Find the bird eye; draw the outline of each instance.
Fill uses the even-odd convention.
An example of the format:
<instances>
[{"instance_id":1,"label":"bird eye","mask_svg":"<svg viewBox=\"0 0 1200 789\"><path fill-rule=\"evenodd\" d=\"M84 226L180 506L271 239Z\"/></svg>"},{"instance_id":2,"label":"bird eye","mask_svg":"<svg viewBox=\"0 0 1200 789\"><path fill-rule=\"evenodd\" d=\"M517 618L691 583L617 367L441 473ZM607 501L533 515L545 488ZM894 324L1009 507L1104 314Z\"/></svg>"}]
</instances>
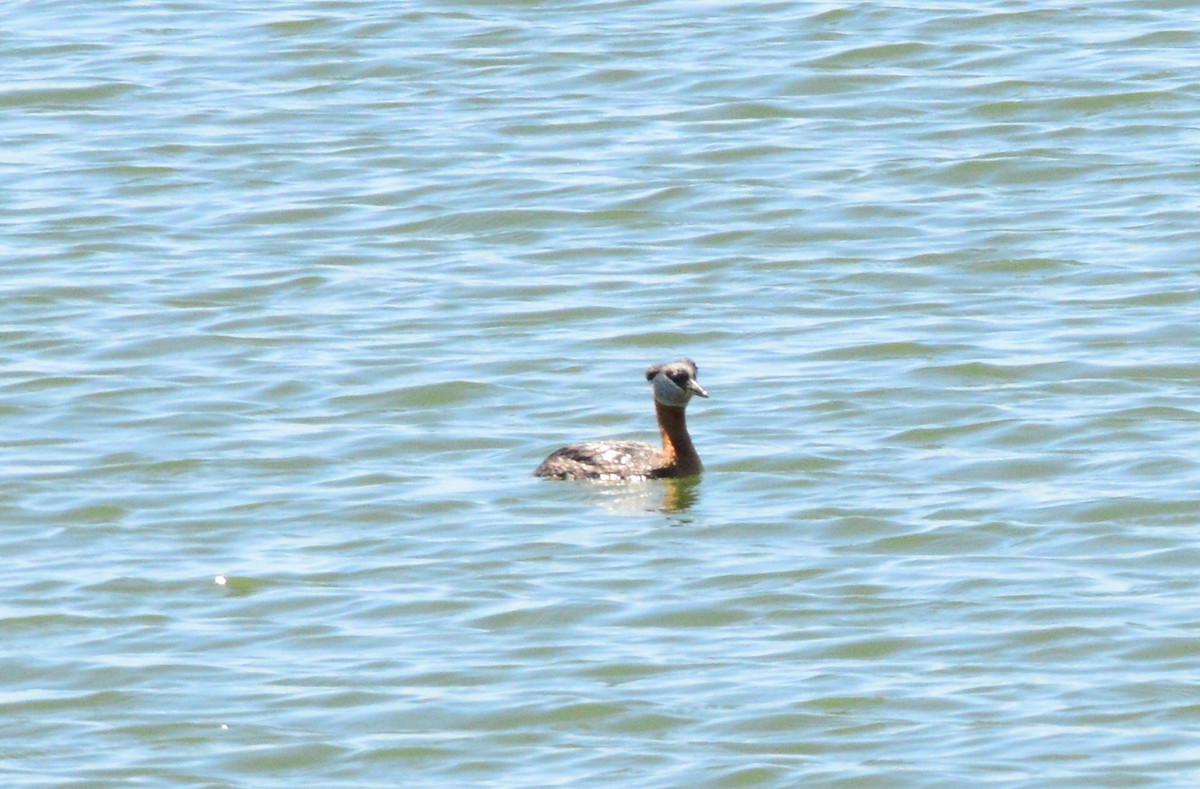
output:
<instances>
[{"instance_id":1,"label":"bird eye","mask_svg":"<svg viewBox=\"0 0 1200 789\"><path fill-rule=\"evenodd\" d=\"M668 374L669 379L674 383L681 388L686 388L688 380L688 374L684 372L676 372Z\"/></svg>"}]
</instances>

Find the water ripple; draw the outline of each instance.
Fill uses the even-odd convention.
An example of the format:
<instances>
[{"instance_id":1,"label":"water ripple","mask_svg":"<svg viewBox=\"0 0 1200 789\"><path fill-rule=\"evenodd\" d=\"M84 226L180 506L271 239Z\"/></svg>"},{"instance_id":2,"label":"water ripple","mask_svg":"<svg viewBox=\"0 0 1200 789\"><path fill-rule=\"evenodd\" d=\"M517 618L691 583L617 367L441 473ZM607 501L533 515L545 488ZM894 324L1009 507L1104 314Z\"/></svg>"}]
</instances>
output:
<instances>
[{"instance_id":1,"label":"water ripple","mask_svg":"<svg viewBox=\"0 0 1200 789\"><path fill-rule=\"evenodd\" d=\"M1186 68L1199 37L1171 3L1058 6L625 2L281 5L252 10L208 2L118 6L75 1L0 10L7 62L0 332L0 539L9 567L3 587L5 776L10 785L394 786L397 774L422 785L942 786L987 781L1012 787L1196 783L1194 682L1197 358L1196 79ZM597 437L656 438L644 366L688 353L713 396L688 412L708 472L697 482L612 486L552 485L529 475L562 442Z\"/></svg>"}]
</instances>

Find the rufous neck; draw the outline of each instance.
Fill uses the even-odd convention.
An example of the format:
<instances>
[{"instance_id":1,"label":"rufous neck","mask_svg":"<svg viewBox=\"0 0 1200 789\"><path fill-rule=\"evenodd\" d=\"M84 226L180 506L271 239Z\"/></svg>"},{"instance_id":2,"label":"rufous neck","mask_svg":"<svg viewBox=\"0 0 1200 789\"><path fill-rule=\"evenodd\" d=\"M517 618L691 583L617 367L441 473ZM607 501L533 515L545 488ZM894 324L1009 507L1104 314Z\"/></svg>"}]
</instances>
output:
<instances>
[{"instance_id":1,"label":"rufous neck","mask_svg":"<svg viewBox=\"0 0 1200 789\"><path fill-rule=\"evenodd\" d=\"M656 401L656 415L662 437L663 451L667 464L677 468L681 475L699 472L703 468L687 429L685 411L683 407L665 405Z\"/></svg>"}]
</instances>

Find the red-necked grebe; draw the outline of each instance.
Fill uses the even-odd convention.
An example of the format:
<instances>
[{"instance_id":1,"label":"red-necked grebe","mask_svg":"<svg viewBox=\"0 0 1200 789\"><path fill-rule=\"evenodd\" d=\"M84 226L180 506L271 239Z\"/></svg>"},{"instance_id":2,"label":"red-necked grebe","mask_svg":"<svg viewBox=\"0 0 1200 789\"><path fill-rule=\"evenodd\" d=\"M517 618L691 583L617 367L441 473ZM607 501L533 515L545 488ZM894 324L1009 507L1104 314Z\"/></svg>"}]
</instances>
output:
<instances>
[{"instance_id":1,"label":"red-necked grebe","mask_svg":"<svg viewBox=\"0 0 1200 789\"><path fill-rule=\"evenodd\" d=\"M629 481L693 476L700 473L703 467L686 427L685 409L692 396L709 397L707 392L696 380L699 371L693 360L685 358L674 362L652 366L645 371L646 380L652 383L658 423L662 439L661 450L647 443L631 441L600 441L569 445L556 451L546 458L534 472L535 476L574 480Z\"/></svg>"}]
</instances>

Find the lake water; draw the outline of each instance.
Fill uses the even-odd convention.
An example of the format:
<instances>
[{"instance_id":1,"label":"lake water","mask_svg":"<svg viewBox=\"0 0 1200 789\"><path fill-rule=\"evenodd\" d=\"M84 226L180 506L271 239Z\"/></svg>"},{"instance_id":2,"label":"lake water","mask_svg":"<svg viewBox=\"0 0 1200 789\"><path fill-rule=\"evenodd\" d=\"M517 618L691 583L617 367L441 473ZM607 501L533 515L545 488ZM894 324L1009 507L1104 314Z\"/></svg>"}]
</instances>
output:
<instances>
[{"instance_id":1,"label":"lake water","mask_svg":"<svg viewBox=\"0 0 1200 789\"><path fill-rule=\"evenodd\" d=\"M219 0L125 3L9 3L0 12L0 254L0 776L7 787L960 787L1194 787L1200 778L1200 18L1195 2L511 2L276 2L259 11ZM684 355L695 358L712 399L694 401L688 417L707 471L697 482L607 486L534 480L529 473L547 453L569 440L657 437L644 367Z\"/></svg>"}]
</instances>

